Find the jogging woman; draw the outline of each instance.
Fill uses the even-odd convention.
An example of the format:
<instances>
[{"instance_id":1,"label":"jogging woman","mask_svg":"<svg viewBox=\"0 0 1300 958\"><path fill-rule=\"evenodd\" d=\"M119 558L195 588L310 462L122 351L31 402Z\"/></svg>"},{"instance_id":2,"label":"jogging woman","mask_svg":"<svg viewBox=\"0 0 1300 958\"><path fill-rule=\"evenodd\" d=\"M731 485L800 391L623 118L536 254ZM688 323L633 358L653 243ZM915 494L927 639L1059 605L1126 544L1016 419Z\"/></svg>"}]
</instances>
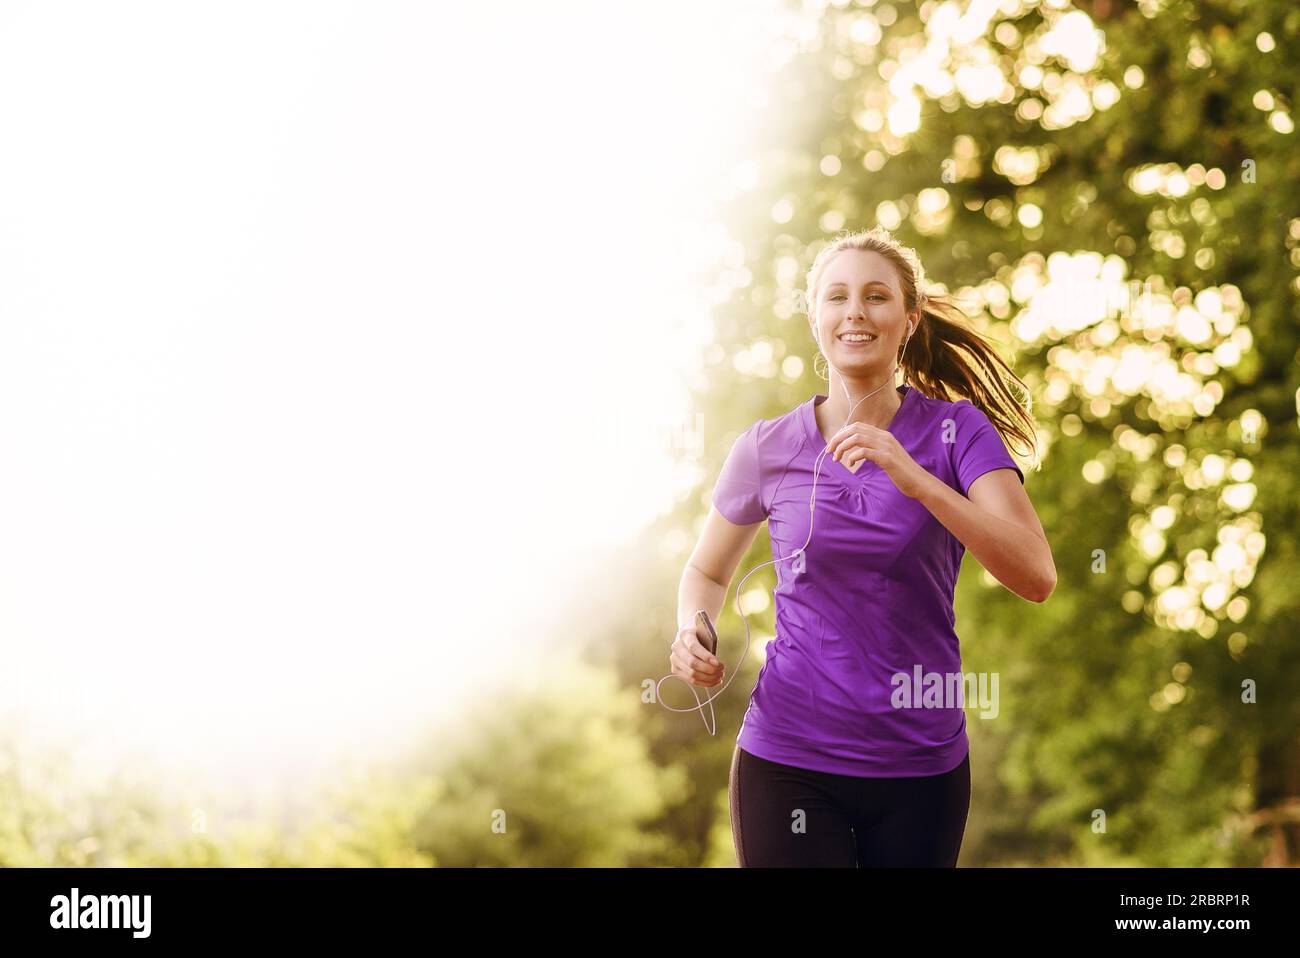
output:
<instances>
[{"instance_id":1,"label":"jogging woman","mask_svg":"<svg viewBox=\"0 0 1300 958\"><path fill-rule=\"evenodd\" d=\"M721 469L706 524L680 581L678 631L671 653L673 673L698 687L711 688L722 682L724 664L701 645L693 627L698 609L717 621L734 572L766 520L777 572L775 629L736 740L728 785L733 836L740 866L955 867L970 805L970 767L963 700L948 695L963 675L952 598L963 554L967 550L1009 590L1027 600L1043 603L1056 586L1052 553L1002 433L1034 447L1034 424L1009 387L1021 382L950 301L926 295L917 255L880 228L839 237L818 254L806 278L810 330L828 365L828 389L776 418L756 421L737 438Z\"/></svg>"}]
</instances>

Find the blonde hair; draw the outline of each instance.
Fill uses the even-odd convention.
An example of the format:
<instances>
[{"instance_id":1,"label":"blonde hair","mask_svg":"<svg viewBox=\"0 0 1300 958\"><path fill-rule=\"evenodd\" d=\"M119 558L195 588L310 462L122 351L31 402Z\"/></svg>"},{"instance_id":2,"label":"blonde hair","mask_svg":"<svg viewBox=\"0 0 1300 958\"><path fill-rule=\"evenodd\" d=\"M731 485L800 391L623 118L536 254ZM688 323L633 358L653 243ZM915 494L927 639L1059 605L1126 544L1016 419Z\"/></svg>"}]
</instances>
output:
<instances>
[{"instance_id":1,"label":"blonde hair","mask_svg":"<svg viewBox=\"0 0 1300 958\"><path fill-rule=\"evenodd\" d=\"M1028 398L1029 388L1018 378L988 340L975 331L963 310L948 296L926 292L923 267L914 249L901 244L883 226L865 230L839 235L819 251L807 275L807 311L815 326L818 307L818 287L829 263L844 250L874 251L889 260L897 271L906 313L919 309L921 318L906 343L899 365L904 373L904 381L929 397L952 401L964 398L983 411L1005 440L1018 439L1026 448L1024 456L1037 449L1035 421L1010 388L1015 383Z\"/></svg>"}]
</instances>

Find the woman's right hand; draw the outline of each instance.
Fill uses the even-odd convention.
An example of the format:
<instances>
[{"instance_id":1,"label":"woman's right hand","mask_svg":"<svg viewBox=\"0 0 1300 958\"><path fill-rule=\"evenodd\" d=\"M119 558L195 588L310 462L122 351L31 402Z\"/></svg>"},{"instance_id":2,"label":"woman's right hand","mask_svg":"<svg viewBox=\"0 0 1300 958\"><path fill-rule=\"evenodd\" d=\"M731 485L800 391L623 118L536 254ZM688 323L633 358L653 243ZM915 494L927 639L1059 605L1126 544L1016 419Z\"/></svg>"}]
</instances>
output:
<instances>
[{"instance_id":1,"label":"woman's right hand","mask_svg":"<svg viewBox=\"0 0 1300 958\"><path fill-rule=\"evenodd\" d=\"M699 642L694 624L680 629L671 647L670 661L672 674L697 687L713 687L721 683L726 667Z\"/></svg>"}]
</instances>

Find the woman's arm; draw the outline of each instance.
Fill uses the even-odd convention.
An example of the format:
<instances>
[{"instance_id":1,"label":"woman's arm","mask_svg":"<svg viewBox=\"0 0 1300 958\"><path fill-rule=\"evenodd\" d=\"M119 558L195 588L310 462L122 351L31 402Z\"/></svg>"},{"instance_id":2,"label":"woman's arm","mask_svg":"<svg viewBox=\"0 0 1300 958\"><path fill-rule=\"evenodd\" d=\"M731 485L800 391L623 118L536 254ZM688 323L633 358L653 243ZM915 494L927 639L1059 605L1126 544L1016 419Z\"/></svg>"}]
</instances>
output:
<instances>
[{"instance_id":1,"label":"woman's arm","mask_svg":"<svg viewBox=\"0 0 1300 958\"><path fill-rule=\"evenodd\" d=\"M725 667L717 655L709 653L701 643L694 629L696 613L703 608L714 623L718 621L729 585L740 560L752 542L761 522L744 525L735 525L721 515L715 506L710 509L701 536L683 572L679 589L678 612L679 631L669 658L674 673L695 685L712 688L721 682Z\"/></svg>"},{"instance_id":2,"label":"woman's arm","mask_svg":"<svg viewBox=\"0 0 1300 958\"><path fill-rule=\"evenodd\" d=\"M730 583L741 560L753 542L762 522L745 525L737 525L724 518L716 507L711 507L699 539L684 569L679 588L678 628L692 624L697 611L704 609L714 623L718 622Z\"/></svg>"},{"instance_id":3,"label":"woman's arm","mask_svg":"<svg viewBox=\"0 0 1300 958\"><path fill-rule=\"evenodd\" d=\"M914 461L893 434L866 423L849 423L828 439L827 454L848 466L867 458L879 464L902 493L922 503L976 558L986 570L1016 594L1031 601L1044 602L1057 584L1053 556L1033 507L1013 467L995 468L976 477L968 487L969 499Z\"/></svg>"},{"instance_id":4,"label":"woman's arm","mask_svg":"<svg viewBox=\"0 0 1300 958\"><path fill-rule=\"evenodd\" d=\"M986 570L1017 595L1034 602L1045 602L1056 585L1056 572L1050 547L1031 501L1013 469L1001 468L984 473L971 483L968 498L932 474L926 472L916 498L958 539Z\"/></svg>"}]
</instances>

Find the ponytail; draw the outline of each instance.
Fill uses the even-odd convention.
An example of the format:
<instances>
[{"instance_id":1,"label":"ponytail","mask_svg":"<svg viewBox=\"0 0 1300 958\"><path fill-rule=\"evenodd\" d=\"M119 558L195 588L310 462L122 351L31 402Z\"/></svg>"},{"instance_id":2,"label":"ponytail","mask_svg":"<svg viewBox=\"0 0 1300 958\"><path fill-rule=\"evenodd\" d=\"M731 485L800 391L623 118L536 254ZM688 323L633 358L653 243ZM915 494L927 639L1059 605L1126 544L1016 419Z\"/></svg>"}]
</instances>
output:
<instances>
[{"instance_id":1,"label":"ponytail","mask_svg":"<svg viewBox=\"0 0 1300 958\"><path fill-rule=\"evenodd\" d=\"M1031 456L1036 450L1035 422L1022 402L1028 401L1029 391L988 340L975 330L960 308L949 297L930 294L922 299L922 319L907 346L900 364L905 373L905 381L913 383L923 394L949 401L965 398L984 412L1004 439L1014 439L1024 447L1022 455ZM1022 401L1010 388L1018 385L1026 399Z\"/></svg>"}]
</instances>

